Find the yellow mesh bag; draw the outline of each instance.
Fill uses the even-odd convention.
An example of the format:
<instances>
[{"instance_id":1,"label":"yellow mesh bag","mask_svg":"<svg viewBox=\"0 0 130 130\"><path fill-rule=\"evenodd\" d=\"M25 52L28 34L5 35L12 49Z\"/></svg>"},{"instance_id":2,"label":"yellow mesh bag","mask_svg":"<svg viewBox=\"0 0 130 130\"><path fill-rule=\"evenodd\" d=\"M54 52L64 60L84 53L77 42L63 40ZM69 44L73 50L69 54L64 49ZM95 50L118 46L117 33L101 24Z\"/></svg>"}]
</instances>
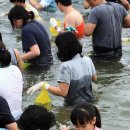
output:
<instances>
[{"instance_id":1,"label":"yellow mesh bag","mask_svg":"<svg viewBox=\"0 0 130 130\"><path fill-rule=\"evenodd\" d=\"M49 110L52 108L51 103L51 99L48 92L45 88L45 83L42 88L42 90L38 95L34 101L34 104L39 105L41 105L45 107Z\"/></svg>"},{"instance_id":2,"label":"yellow mesh bag","mask_svg":"<svg viewBox=\"0 0 130 130\"><path fill-rule=\"evenodd\" d=\"M54 27L50 26L50 31L51 35L55 37L56 36L59 34L58 32ZM61 27L61 21L57 20L57 23L58 27Z\"/></svg>"}]
</instances>

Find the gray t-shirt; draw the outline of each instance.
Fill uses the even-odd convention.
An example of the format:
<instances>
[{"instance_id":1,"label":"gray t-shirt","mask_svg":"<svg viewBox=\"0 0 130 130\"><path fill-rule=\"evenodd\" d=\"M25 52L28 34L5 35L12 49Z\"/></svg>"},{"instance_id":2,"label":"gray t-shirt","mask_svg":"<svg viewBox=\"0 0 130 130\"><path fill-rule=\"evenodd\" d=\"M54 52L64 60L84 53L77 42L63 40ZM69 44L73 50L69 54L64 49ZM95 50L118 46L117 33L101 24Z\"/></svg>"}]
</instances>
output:
<instances>
[{"instance_id":1,"label":"gray t-shirt","mask_svg":"<svg viewBox=\"0 0 130 130\"><path fill-rule=\"evenodd\" d=\"M95 75L96 73L95 68L92 61L89 57L83 56L85 57L81 57L78 53L73 59L65 62L61 64L59 72L58 80L56 81L61 82L63 82L69 84L69 90L67 96L65 97L65 101L66 105L73 105L77 103L82 101L83 102L89 102L91 101L93 97L92 88L92 75Z\"/></svg>"},{"instance_id":2,"label":"gray t-shirt","mask_svg":"<svg viewBox=\"0 0 130 130\"><path fill-rule=\"evenodd\" d=\"M122 51L121 39L122 27L122 23L125 16L126 18L127 14L127 13L125 9L122 5L115 3L111 2L107 2L107 3L102 4L98 6L93 7L89 15L88 19L88 23L91 23L96 24L96 27L92 36L92 40L93 48L95 55L100 56L100 55L113 56L117 54L115 53L121 53Z\"/></svg>"}]
</instances>

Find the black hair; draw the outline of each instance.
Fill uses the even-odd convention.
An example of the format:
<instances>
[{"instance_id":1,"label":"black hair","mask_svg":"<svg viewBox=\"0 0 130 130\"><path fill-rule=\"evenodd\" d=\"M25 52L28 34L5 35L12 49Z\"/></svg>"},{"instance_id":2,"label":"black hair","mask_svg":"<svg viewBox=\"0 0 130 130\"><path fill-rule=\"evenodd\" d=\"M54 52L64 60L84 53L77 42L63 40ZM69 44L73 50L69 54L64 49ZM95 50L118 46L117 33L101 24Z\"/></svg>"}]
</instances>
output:
<instances>
[{"instance_id":1,"label":"black hair","mask_svg":"<svg viewBox=\"0 0 130 130\"><path fill-rule=\"evenodd\" d=\"M13 20L15 20L22 19L23 21L23 26L27 23L29 19L33 20L34 18L34 13L32 11L28 12L25 8L19 5L17 5L12 8L11 9L9 12L8 17L13 28L14 28L14 25Z\"/></svg>"},{"instance_id":2,"label":"black hair","mask_svg":"<svg viewBox=\"0 0 130 130\"><path fill-rule=\"evenodd\" d=\"M65 6L68 6L72 4L72 1L70 0L55 0L55 1L58 5L58 2Z\"/></svg>"},{"instance_id":3,"label":"black hair","mask_svg":"<svg viewBox=\"0 0 130 130\"><path fill-rule=\"evenodd\" d=\"M0 33L0 41L3 41L1 31Z\"/></svg>"},{"instance_id":4,"label":"black hair","mask_svg":"<svg viewBox=\"0 0 130 130\"><path fill-rule=\"evenodd\" d=\"M45 108L43 106L37 105L30 105L23 113L18 121L18 126L20 130L39 130L37 129L44 130L49 130L50 127L54 126L56 122L55 117L53 113L49 111Z\"/></svg>"},{"instance_id":5,"label":"black hair","mask_svg":"<svg viewBox=\"0 0 130 130\"><path fill-rule=\"evenodd\" d=\"M96 117L96 121L95 126L99 128L101 128L101 117L99 111L96 106L93 106L95 105L89 103L83 102L84 103L80 103L76 106L75 107L72 111L71 114L71 122L75 125L79 124L82 125L86 125L86 123L90 123L93 119L95 117Z\"/></svg>"},{"instance_id":6,"label":"black hair","mask_svg":"<svg viewBox=\"0 0 130 130\"><path fill-rule=\"evenodd\" d=\"M11 3L20 2L21 3L25 3L25 0L10 0Z\"/></svg>"},{"instance_id":7,"label":"black hair","mask_svg":"<svg viewBox=\"0 0 130 130\"><path fill-rule=\"evenodd\" d=\"M82 47L80 43L76 37L72 32L65 32L63 33L58 35L55 40L56 45L58 48L58 50L57 55L59 60L62 61L67 61L72 59L75 55L79 53L82 57Z\"/></svg>"},{"instance_id":8,"label":"black hair","mask_svg":"<svg viewBox=\"0 0 130 130\"><path fill-rule=\"evenodd\" d=\"M6 67L10 65L10 62L11 62L11 56L8 50L6 50L5 46L2 45L1 47L1 44L0 44L0 67ZM1 42L0 42L1 43ZM3 47L2 46L3 46Z\"/></svg>"}]
</instances>

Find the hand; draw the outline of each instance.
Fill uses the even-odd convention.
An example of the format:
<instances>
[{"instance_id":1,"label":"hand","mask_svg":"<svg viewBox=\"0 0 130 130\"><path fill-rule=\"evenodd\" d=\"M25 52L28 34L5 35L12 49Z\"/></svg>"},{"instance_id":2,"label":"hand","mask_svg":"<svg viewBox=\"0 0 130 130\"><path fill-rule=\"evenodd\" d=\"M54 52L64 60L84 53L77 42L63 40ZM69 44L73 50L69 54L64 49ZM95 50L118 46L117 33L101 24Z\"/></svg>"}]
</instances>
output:
<instances>
[{"instance_id":1,"label":"hand","mask_svg":"<svg viewBox=\"0 0 130 130\"><path fill-rule=\"evenodd\" d=\"M69 26L71 27L66 27L65 30L67 31L71 31L72 32L73 31L77 33L79 32L75 29L76 28Z\"/></svg>"},{"instance_id":2,"label":"hand","mask_svg":"<svg viewBox=\"0 0 130 130\"><path fill-rule=\"evenodd\" d=\"M31 87L27 90L27 94L33 95L32 94L36 91L41 90L43 85L46 83L43 82L41 82Z\"/></svg>"},{"instance_id":3,"label":"hand","mask_svg":"<svg viewBox=\"0 0 130 130\"><path fill-rule=\"evenodd\" d=\"M57 22L55 18L50 18L50 26L54 27L54 29L57 25Z\"/></svg>"}]
</instances>

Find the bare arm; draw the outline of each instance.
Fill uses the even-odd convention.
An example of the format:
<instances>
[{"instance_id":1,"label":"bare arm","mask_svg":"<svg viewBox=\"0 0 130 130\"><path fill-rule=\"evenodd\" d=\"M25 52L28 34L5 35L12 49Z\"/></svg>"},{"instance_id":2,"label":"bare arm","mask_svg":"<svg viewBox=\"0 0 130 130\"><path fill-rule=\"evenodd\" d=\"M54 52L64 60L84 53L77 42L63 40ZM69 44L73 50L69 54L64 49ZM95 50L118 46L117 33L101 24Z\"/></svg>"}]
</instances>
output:
<instances>
[{"instance_id":1,"label":"bare arm","mask_svg":"<svg viewBox=\"0 0 130 130\"><path fill-rule=\"evenodd\" d=\"M88 9L90 7L89 3L85 0L84 1L83 3L84 9Z\"/></svg>"},{"instance_id":2,"label":"bare arm","mask_svg":"<svg viewBox=\"0 0 130 130\"><path fill-rule=\"evenodd\" d=\"M17 60L18 66L22 73L23 69L23 62L18 51L19 50L13 49L15 53Z\"/></svg>"},{"instance_id":3,"label":"bare arm","mask_svg":"<svg viewBox=\"0 0 130 130\"><path fill-rule=\"evenodd\" d=\"M38 46L39 45L33 45L30 49L30 51L22 55L22 60L25 61L30 60L40 55L40 50Z\"/></svg>"},{"instance_id":4,"label":"bare arm","mask_svg":"<svg viewBox=\"0 0 130 130\"><path fill-rule=\"evenodd\" d=\"M96 24L88 23L85 25L85 36L89 36L92 35L96 27Z\"/></svg>"},{"instance_id":5,"label":"bare arm","mask_svg":"<svg viewBox=\"0 0 130 130\"><path fill-rule=\"evenodd\" d=\"M17 125L15 122L13 123L5 125L7 126L5 127L9 130L18 130Z\"/></svg>"},{"instance_id":6,"label":"bare arm","mask_svg":"<svg viewBox=\"0 0 130 130\"><path fill-rule=\"evenodd\" d=\"M52 86L49 86L48 91L55 95L62 96L62 97L66 97L68 93L69 88L69 84L65 83L58 83L60 84L56 87Z\"/></svg>"},{"instance_id":7,"label":"bare arm","mask_svg":"<svg viewBox=\"0 0 130 130\"><path fill-rule=\"evenodd\" d=\"M96 75L92 75L92 81L97 81L97 75L95 74Z\"/></svg>"},{"instance_id":8,"label":"bare arm","mask_svg":"<svg viewBox=\"0 0 130 130\"><path fill-rule=\"evenodd\" d=\"M41 10L43 7L41 4L34 0L29 0L29 2L32 6L38 10Z\"/></svg>"},{"instance_id":9,"label":"bare arm","mask_svg":"<svg viewBox=\"0 0 130 130\"><path fill-rule=\"evenodd\" d=\"M123 27L128 28L130 27L130 14L129 14L124 18L123 23Z\"/></svg>"},{"instance_id":10,"label":"bare arm","mask_svg":"<svg viewBox=\"0 0 130 130\"><path fill-rule=\"evenodd\" d=\"M126 0L119 0L126 10L130 10L130 5L128 1Z\"/></svg>"}]
</instances>

